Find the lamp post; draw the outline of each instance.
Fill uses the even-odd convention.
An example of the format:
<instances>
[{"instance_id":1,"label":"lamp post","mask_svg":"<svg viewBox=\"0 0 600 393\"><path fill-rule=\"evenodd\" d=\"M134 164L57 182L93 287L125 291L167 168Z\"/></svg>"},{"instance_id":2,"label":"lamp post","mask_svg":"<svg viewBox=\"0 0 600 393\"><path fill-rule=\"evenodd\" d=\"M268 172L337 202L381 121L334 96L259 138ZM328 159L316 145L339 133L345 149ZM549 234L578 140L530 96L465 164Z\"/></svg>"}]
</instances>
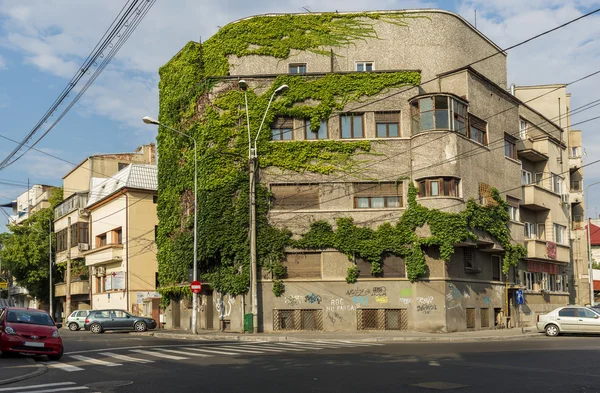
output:
<instances>
[{"instance_id":1,"label":"lamp post","mask_svg":"<svg viewBox=\"0 0 600 393\"><path fill-rule=\"evenodd\" d=\"M198 208L197 183L198 179L197 170L197 144L196 139L182 132L161 123L153 118L147 116L142 119L144 123L157 125L168 129L176 133L186 137L193 141L194 149L194 231L193 240L194 244L193 259L193 281L197 281L198 277L197 264L197 236ZM198 331L197 327L198 311L198 294L194 292L192 294L193 301L192 320L192 333L197 335Z\"/></svg>"},{"instance_id":2,"label":"lamp post","mask_svg":"<svg viewBox=\"0 0 600 393\"><path fill-rule=\"evenodd\" d=\"M251 303L253 319L253 332L258 334L258 313L257 290L257 266L256 243L256 199L255 197L256 177L255 173L258 160L257 141L259 137L261 130L274 97L286 91L289 87L285 84L278 87L272 94L264 114L258 131L254 140L253 147L251 137L247 96L248 83L243 79L238 82L239 87L244 91L247 122L249 154L250 208L250 256L251 272L250 276L251 284Z\"/></svg>"},{"instance_id":3,"label":"lamp post","mask_svg":"<svg viewBox=\"0 0 600 393\"><path fill-rule=\"evenodd\" d=\"M54 321L53 308L53 284L52 279L53 277L52 272L53 268L52 263L52 222L51 218L48 218L49 226L49 312L51 317Z\"/></svg>"},{"instance_id":4,"label":"lamp post","mask_svg":"<svg viewBox=\"0 0 600 393\"><path fill-rule=\"evenodd\" d=\"M588 259L589 281L590 301L590 305L593 306L594 304L593 271L592 257L591 242L591 220L588 214L588 204L589 200L588 196L589 188L595 185L600 184L600 181L587 185L586 190L584 197L585 199L585 214L588 218L587 232L588 248Z\"/></svg>"}]
</instances>

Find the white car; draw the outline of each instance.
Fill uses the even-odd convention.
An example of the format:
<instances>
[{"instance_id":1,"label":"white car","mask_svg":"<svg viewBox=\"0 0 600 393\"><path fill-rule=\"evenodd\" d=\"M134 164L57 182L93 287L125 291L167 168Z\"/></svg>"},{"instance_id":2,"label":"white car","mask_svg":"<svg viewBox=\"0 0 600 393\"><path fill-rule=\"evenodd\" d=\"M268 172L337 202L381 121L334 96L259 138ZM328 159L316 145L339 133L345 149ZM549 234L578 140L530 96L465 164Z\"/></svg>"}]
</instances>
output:
<instances>
[{"instance_id":1,"label":"white car","mask_svg":"<svg viewBox=\"0 0 600 393\"><path fill-rule=\"evenodd\" d=\"M560 307L546 314L537 316L537 329L541 332L545 332L547 336L556 336L562 333L600 333L600 312L594 309L587 307L569 305L569 306Z\"/></svg>"},{"instance_id":2,"label":"white car","mask_svg":"<svg viewBox=\"0 0 600 393\"><path fill-rule=\"evenodd\" d=\"M67 325L70 331L75 331L84 328L85 320L88 315L92 310L76 310L71 313L67 318Z\"/></svg>"}]
</instances>

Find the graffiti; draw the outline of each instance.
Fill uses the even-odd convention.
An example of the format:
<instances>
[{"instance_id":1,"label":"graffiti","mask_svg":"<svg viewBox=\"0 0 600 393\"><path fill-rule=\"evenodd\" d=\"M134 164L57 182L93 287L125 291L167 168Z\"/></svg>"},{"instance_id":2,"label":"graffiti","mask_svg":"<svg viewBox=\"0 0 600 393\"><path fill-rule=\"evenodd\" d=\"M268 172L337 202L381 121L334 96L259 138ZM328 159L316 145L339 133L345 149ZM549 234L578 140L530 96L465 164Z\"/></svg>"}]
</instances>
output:
<instances>
[{"instance_id":1,"label":"graffiti","mask_svg":"<svg viewBox=\"0 0 600 393\"><path fill-rule=\"evenodd\" d=\"M331 305L333 306L344 305L344 299L340 298L336 299L332 299L330 302Z\"/></svg>"},{"instance_id":2,"label":"graffiti","mask_svg":"<svg viewBox=\"0 0 600 393\"><path fill-rule=\"evenodd\" d=\"M491 300L490 298L486 296L486 297L483 298L484 303L485 303L489 306L491 304Z\"/></svg>"},{"instance_id":3,"label":"graffiti","mask_svg":"<svg viewBox=\"0 0 600 393\"><path fill-rule=\"evenodd\" d=\"M353 311L358 307L356 307L352 304L348 305L342 305L330 306L326 306L326 311L330 312L339 311Z\"/></svg>"},{"instance_id":4,"label":"graffiti","mask_svg":"<svg viewBox=\"0 0 600 393\"><path fill-rule=\"evenodd\" d=\"M343 320L343 318L339 313L335 312L328 312L327 316L329 320L332 324L334 324L339 321L340 322L344 321Z\"/></svg>"},{"instance_id":5,"label":"graffiti","mask_svg":"<svg viewBox=\"0 0 600 393\"><path fill-rule=\"evenodd\" d=\"M401 303L405 305L408 305L412 303L412 299L410 298L401 298L399 299L400 303Z\"/></svg>"},{"instance_id":6,"label":"graffiti","mask_svg":"<svg viewBox=\"0 0 600 393\"><path fill-rule=\"evenodd\" d=\"M295 306L299 304L304 300L301 296L297 295L290 295L286 297L285 296L284 301L285 303L292 306Z\"/></svg>"},{"instance_id":7,"label":"graffiti","mask_svg":"<svg viewBox=\"0 0 600 393\"><path fill-rule=\"evenodd\" d=\"M470 298L470 294L467 292L466 291L463 295L464 298L466 299Z\"/></svg>"},{"instance_id":8,"label":"graffiti","mask_svg":"<svg viewBox=\"0 0 600 393\"><path fill-rule=\"evenodd\" d=\"M355 296L369 296L371 292L370 289L351 289L346 291L346 295L350 297Z\"/></svg>"},{"instance_id":9,"label":"graffiti","mask_svg":"<svg viewBox=\"0 0 600 393\"><path fill-rule=\"evenodd\" d=\"M402 297L411 297L412 295L412 289L410 288L404 288L400 290L399 296Z\"/></svg>"},{"instance_id":10,"label":"graffiti","mask_svg":"<svg viewBox=\"0 0 600 393\"><path fill-rule=\"evenodd\" d=\"M376 296L376 302L379 303L388 303L388 297L385 295L381 296Z\"/></svg>"},{"instance_id":11,"label":"graffiti","mask_svg":"<svg viewBox=\"0 0 600 393\"><path fill-rule=\"evenodd\" d=\"M432 304L433 302L433 296L429 296L427 297L417 297L416 300L418 304Z\"/></svg>"},{"instance_id":12,"label":"graffiti","mask_svg":"<svg viewBox=\"0 0 600 393\"><path fill-rule=\"evenodd\" d=\"M235 305L235 298L231 297L230 296L226 303L223 300L223 299L220 294L216 294L218 295L214 298L215 307L220 316L220 318L229 317L233 308L233 305Z\"/></svg>"},{"instance_id":13,"label":"graffiti","mask_svg":"<svg viewBox=\"0 0 600 393\"><path fill-rule=\"evenodd\" d=\"M462 298L463 294L462 293L459 289L455 288L453 288L451 293L454 299L458 299Z\"/></svg>"},{"instance_id":14,"label":"graffiti","mask_svg":"<svg viewBox=\"0 0 600 393\"><path fill-rule=\"evenodd\" d=\"M386 291L386 287L382 286L383 287L374 287L372 291L372 296L385 296L387 295Z\"/></svg>"},{"instance_id":15,"label":"graffiti","mask_svg":"<svg viewBox=\"0 0 600 393\"><path fill-rule=\"evenodd\" d=\"M306 303L310 303L312 304L316 303L320 304L322 299L321 298L320 296L313 293L310 293L305 296L304 300Z\"/></svg>"},{"instance_id":16,"label":"graffiti","mask_svg":"<svg viewBox=\"0 0 600 393\"><path fill-rule=\"evenodd\" d=\"M417 307L417 311L422 313L425 314L429 314L433 311L437 311L437 306L434 304L430 303L427 303L423 304L419 304Z\"/></svg>"},{"instance_id":17,"label":"graffiti","mask_svg":"<svg viewBox=\"0 0 600 393\"><path fill-rule=\"evenodd\" d=\"M448 292L445 296L446 296L446 301L450 302L454 300L454 298L452 294L453 293Z\"/></svg>"},{"instance_id":18,"label":"graffiti","mask_svg":"<svg viewBox=\"0 0 600 393\"><path fill-rule=\"evenodd\" d=\"M357 304L357 307L362 306L368 306L369 300L370 299L366 296L354 296L353 299L353 303Z\"/></svg>"}]
</instances>

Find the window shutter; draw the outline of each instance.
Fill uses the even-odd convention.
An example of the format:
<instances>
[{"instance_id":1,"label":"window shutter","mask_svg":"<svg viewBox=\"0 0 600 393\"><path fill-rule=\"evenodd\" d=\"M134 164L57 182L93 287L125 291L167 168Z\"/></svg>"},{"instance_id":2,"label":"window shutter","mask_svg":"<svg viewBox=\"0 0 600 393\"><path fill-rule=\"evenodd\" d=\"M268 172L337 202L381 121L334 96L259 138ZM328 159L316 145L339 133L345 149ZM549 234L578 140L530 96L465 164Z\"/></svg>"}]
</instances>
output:
<instances>
[{"instance_id":1,"label":"window shutter","mask_svg":"<svg viewBox=\"0 0 600 393\"><path fill-rule=\"evenodd\" d=\"M274 208L284 210L318 209L319 209L319 188L317 184L310 185L272 185L271 190L274 195Z\"/></svg>"},{"instance_id":2,"label":"window shutter","mask_svg":"<svg viewBox=\"0 0 600 393\"><path fill-rule=\"evenodd\" d=\"M314 252L310 253L287 253L283 264L286 268L287 272L287 278L321 278L321 252Z\"/></svg>"},{"instance_id":3,"label":"window shutter","mask_svg":"<svg viewBox=\"0 0 600 393\"><path fill-rule=\"evenodd\" d=\"M274 122L273 124L273 128L278 129L289 128L293 128L293 118L291 117L285 117L281 116L283 117L277 117Z\"/></svg>"},{"instance_id":4,"label":"window shutter","mask_svg":"<svg viewBox=\"0 0 600 393\"><path fill-rule=\"evenodd\" d=\"M515 198L508 196L507 197L507 204L510 206L518 208L519 206L519 200Z\"/></svg>"},{"instance_id":5,"label":"window shutter","mask_svg":"<svg viewBox=\"0 0 600 393\"><path fill-rule=\"evenodd\" d=\"M400 121L400 112L376 112L375 115L375 122L378 123L399 123Z\"/></svg>"},{"instance_id":6,"label":"window shutter","mask_svg":"<svg viewBox=\"0 0 600 393\"><path fill-rule=\"evenodd\" d=\"M391 253L388 253L383 256L383 278L397 277L406 278L406 267L404 259Z\"/></svg>"},{"instance_id":7,"label":"window shutter","mask_svg":"<svg viewBox=\"0 0 600 393\"><path fill-rule=\"evenodd\" d=\"M354 183L354 190L355 196L402 196L402 182L394 183L389 183Z\"/></svg>"},{"instance_id":8,"label":"window shutter","mask_svg":"<svg viewBox=\"0 0 600 393\"><path fill-rule=\"evenodd\" d=\"M471 125L472 126L483 131L486 131L487 129L487 124L484 120L480 119L477 117L470 114L469 116L469 120Z\"/></svg>"}]
</instances>

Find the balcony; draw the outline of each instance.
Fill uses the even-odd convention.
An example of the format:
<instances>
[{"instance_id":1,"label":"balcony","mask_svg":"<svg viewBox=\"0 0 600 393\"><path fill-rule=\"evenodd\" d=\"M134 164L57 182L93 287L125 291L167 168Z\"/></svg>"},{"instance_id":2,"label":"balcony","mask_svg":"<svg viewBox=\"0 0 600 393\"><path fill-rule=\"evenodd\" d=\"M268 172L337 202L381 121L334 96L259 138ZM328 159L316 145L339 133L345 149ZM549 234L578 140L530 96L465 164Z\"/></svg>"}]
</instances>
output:
<instances>
[{"instance_id":1,"label":"balcony","mask_svg":"<svg viewBox=\"0 0 600 393\"><path fill-rule=\"evenodd\" d=\"M27 289L23 287L17 286L13 286L9 287L9 293L11 296L23 294L27 294L29 293Z\"/></svg>"},{"instance_id":2,"label":"balcony","mask_svg":"<svg viewBox=\"0 0 600 393\"><path fill-rule=\"evenodd\" d=\"M580 156L575 156L573 157L569 157L569 168L570 170L574 170L579 169L582 165L582 157Z\"/></svg>"},{"instance_id":3,"label":"balcony","mask_svg":"<svg viewBox=\"0 0 600 393\"><path fill-rule=\"evenodd\" d=\"M86 281L71 282L71 295L89 295L89 280L84 280ZM66 283L55 284L55 297L62 297L66 296Z\"/></svg>"},{"instance_id":4,"label":"balcony","mask_svg":"<svg viewBox=\"0 0 600 393\"><path fill-rule=\"evenodd\" d=\"M529 139L519 140L517 144L518 156L520 158L522 158L532 162L547 161L549 157L547 153L548 151L547 144L549 143L542 141L537 141L535 142Z\"/></svg>"},{"instance_id":5,"label":"balcony","mask_svg":"<svg viewBox=\"0 0 600 393\"><path fill-rule=\"evenodd\" d=\"M529 184L522 187L523 196L521 206L533 210L549 210L552 206L560 203L560 196L546 189L535 184Z\"/></svg>"},{"instance_id":6,"label":"balcony","mask_svg":"<svg viewBox=\"0 0 600 393\"><path fill-rule=\"evenodd\" d=\"M561 262L570 262L569 247L565 245L548 242L544 240L532 239L525 239L525 244L528 252L527 259L549 260L553 260ZM551 244L555 244L556 248L556 257L554 258L552 257L551 248Z\"/></svg>"},{"instance_id":7,"label":"balcony","mask_svg":"<svg viewBox=\"0 0 600 393\"><path fill-rule=\"evenodd\" d=\"M583 201L583 191L580 189L571 189L569 193L569 201L571 204L578 203L582 203Z\"/></svg>"},{"instance_id":8,"label":"balcony","mask_svg":"<svg viewBox=\"0 0 600 393\"><path fill-rule=\"evenodd\" d=\"M86 266L93 266L106 263L122 261L123 257L123 244L108 244L108 245L96 248L87 252L83 253L86 262Z\"/></svg>"},{"instance_id":9,"label":"balcony","mask_svg":"<svg viewBox=\"0 0 600 393\"><path fill-rule=\"evenodd\" d=\"M55 220L68 214L73 211L84 208L87 204L88 198L88 192L84 193L77 193L72 195L55 208L54 212L54 216Z\"/></svg>"}]
</instances>

